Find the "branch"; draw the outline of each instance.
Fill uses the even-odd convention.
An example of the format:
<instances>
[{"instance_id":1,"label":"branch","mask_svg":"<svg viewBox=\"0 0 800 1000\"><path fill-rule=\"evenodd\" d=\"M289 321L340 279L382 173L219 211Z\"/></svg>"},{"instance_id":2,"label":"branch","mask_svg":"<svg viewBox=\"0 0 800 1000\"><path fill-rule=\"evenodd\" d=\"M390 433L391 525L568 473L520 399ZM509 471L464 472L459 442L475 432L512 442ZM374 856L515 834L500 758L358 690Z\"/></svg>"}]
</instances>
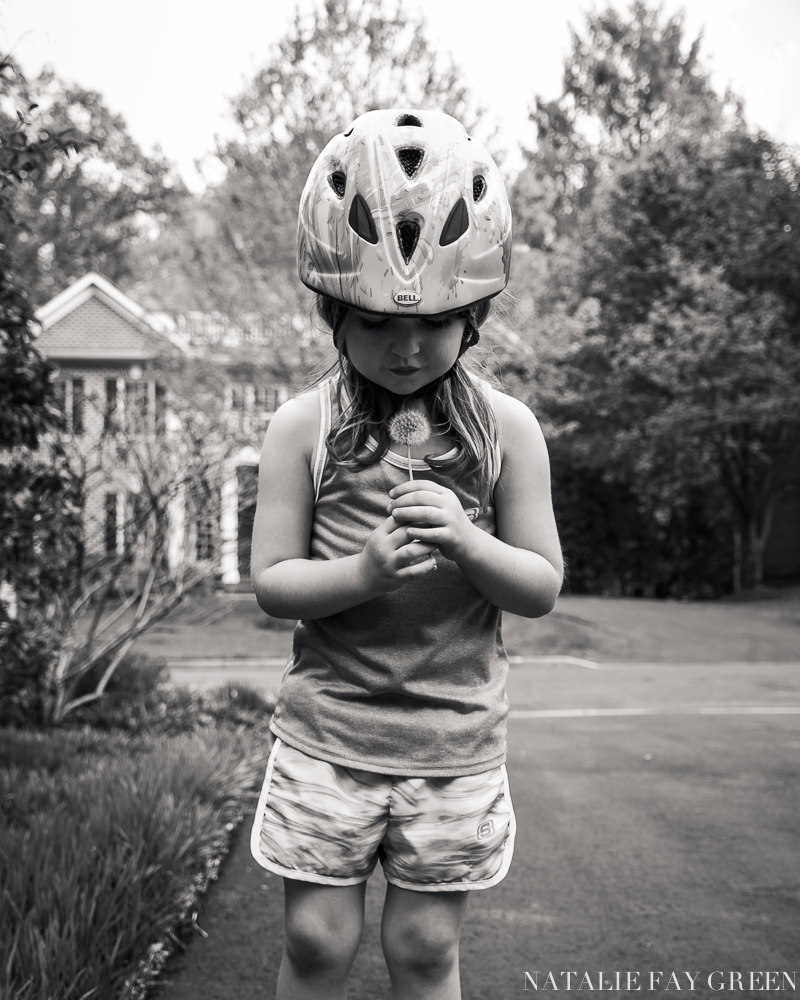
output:
<instances>
[{"instance_id":1,"label":"branch","mask_svg":"<svg viewBox=\"0 0 800 1000\"><path fill-rule=\"evenodd\" d=\"M100 680L95 691L74 699L63 706L60 715L61 719L78 707L96 700L102 696L109 681L117 667L134 643L137 636L132 635L120 646Z\"/></svg>"},{"instance_id":2,"label":"branch","mask_svg":"<svg viewBox=\"0 0 800 1000\"><path fill-rule=\"evenodd\" d=\"M104 656L114 649L116 643L121 642L110 663L94 691L68 702L61 708L58 718L63 719L67 714L83 704L87 704L100 698L117 667L139 636L158 619L169 613L181 600L185 591L203 578L207 574L195 571L192 575L188 587L176 590L173 594L164 596L149 612L136 621L127 635L116 637L99 650L83 664L78 676L84 674Z\"/></svg>"}]
</instances>

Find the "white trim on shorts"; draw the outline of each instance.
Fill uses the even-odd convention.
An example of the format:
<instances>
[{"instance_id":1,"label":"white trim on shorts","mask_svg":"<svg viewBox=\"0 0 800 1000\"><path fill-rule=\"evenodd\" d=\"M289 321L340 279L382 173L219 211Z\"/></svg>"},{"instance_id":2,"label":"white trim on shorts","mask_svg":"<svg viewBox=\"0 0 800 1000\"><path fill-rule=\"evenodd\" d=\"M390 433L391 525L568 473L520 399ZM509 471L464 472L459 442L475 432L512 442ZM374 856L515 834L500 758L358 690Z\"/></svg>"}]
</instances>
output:
<instances>
[{"instance_id":1,"label":"white trim on shorts","mask_svg":"<svg viewBox=\"0 0 800 1000\"><path fill-rule=\"evenodd\" d=\"M348 878L341 878L306 872L293 868L287 868L267 858L260 850L260 839L274 767L274 763L277 752L283 741L276 736L270 755L251 833L250 846L252 856L260 866L276 874L296 880L335 886L348 886L366 882L373 872L377 861L377 856L369 872L363 876Z\"/></svg>"},{"instance_id":2,"label":"white trim on shorts","mask_svg":"<svg viewBox=\"0 0 800 1000\"><path fill-rule=\"evenodd\" d=\"M504 879L508 872L513 858L516 832L516 819L511 797L506 766L499 765L503 776L505 798L509 808L509 822L508 833L502 847L503 859L500 867L494 875L487 879L480 881L453 883L412 883L394 879L386 875L387 882L402 888L416 891L427 892L470 891L489 888L497 884Z\"/></svg>"}]
</instances>

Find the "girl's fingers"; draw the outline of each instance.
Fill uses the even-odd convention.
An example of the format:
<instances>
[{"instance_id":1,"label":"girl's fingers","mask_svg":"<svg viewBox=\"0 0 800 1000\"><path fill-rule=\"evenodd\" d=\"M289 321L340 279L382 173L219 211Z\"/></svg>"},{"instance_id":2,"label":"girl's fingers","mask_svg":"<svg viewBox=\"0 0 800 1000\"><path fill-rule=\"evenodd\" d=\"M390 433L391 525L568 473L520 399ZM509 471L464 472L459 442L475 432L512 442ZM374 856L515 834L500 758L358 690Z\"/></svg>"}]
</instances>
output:
<instances>
[{"instance_id":1,"label":"girl's fingers","mask_svg":"<svg viewBox=\"0 0 800 1000\"><path fill-rule=\"evenodd\" d=\"M400 579L407 580L424 576L438 568L434 554L428 553L428 554L409 565L398 570L397 575Z\"/></svg>"},{"instance_id":2,"label":"girl's fingers","mask_svg":"<svg viewBox=\"0 0 800 1000\"><path fill-rule=\"evenodd\" d=\"M421 559L428 557L437 550L437 546L415 540L398 551L398 558L405 561L410 565Z\"/></svg>"},{"instance_id":3,"label":"girl's fingers","mask_svg":"<svg viewBox=\"0 0 800 1000\"><path fill-rule=\"evenodd\" d=\"M391 501L387 508L390 512L399 509L409 506L417 506L421 505L430 506L441 506L443 501L442 494L429 491L417 490L395 498Z\"/></svg>"},{"instance_id":4,"label":"girl's fingers","mask_svg":"<svg viewBox=\"0 0 800 1000\"><path fill-rule=\"evenodd\" d=\"M429 506L410 506L408 507L396 508L392 513L393 518L401 522L418 521L422 521L428 524L437 523L440 516L440 508L436 508Z\"/></svg>"},{"instance_id":5,"label":"girl's fingers","mask_svg":"<svg viewBox=\"0 0 800 1000\"><path fill-rule=\"evenodd\" d=\"M411 492L418 491L428 491L437 494L441 494L445 492L445 488L434 482L425 480L410 480L393 488L388 494L391 499L395 499Z\"/></svg>"}]
</instances>

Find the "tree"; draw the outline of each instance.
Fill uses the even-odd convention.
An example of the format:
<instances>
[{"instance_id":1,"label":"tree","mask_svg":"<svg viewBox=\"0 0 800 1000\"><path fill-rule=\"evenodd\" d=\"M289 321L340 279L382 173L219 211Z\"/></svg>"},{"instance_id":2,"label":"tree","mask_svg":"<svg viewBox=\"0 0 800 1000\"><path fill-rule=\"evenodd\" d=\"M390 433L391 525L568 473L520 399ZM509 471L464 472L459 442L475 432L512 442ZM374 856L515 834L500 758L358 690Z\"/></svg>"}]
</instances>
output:
<instances>
[{"instance_id":1,"label":"tree","mask_svg":"<svg viewBox=\"0 0 800 1000\"><path fill-rule=\"evenodd\" d=\"M223 378L213 366L165 355L158 365L164 401L154 424L153 413L127 414L124 426L107 419L101 437L94 440L51 435L46 446L60 459L57 467L41 462L36 474L8 479L0 498L0 554L17 601L14 618L0 604L0 620L4 641L0 678L4 720L58 723L79 707L101 698L109 681L139 635L169 613L193 587L214 573L213 542L193 539L191 526L218 524L224 479L235 443L224 407ZM87 500L108 494L123 496L124 517L115 530L124 540L120 547L115 537L102 555L90 543L91 534L103 530L88 515ZM210 549L199 561L195 556L203 546Z\"/></svg>"},{"instance_id":2,"label":"tree","mask_svg":"<svg viewBox=\"0 0 800 1000\"><path fill-rule=\"evenodd\" d=\"M740 145L741 135L723 136L705 157L656 144L598 191L581 233L581 292L597 305L591 325L573 329L568 345L550 353L544 405L549 418L567 431L559 443L588 468L600 460L666 524L691 496L703 492L712 502L707 511L717 528L737 538L736 584L755 588L763 581L763 552L776 499L797 484L797 460L800 455L800 347L796 303L783 294L797 251L781 220L800 214L796 183L788 176L769 182L780 186L781 198L767 184L754 211L755 194L765 181L762 162L751 176L742 169L737 155L727 168L726 144ZM752 256L729 256L738 236L750 252L750 244L770 245L771 271L747 276ZM755 232L748 236L712 220L723 190L728 203L724 219L746 216ZM733 271L743 289L737 291L730 279ZM719 510L727 511L728 529L720 519Z\"/></svg>"},{"instance_id":3,"label":"tree","mask_svg":"<svg viewBox=\"0 0 800 1000\"><path fill-rule=\"evenodd\" d=\"M93 142L92 133L76 128L55 128L30 97L26 81L11 60L0 61L0 89L7 100L0 112L0 336L0 680L0 704L4 721L58 721L80 704L98 698L136 635L169 611L200 572L185 559L169 555L169 540L174 538L176 502L179 495L189 516L212 512L219 493L211 486L230 445L219 416L214 423L208 407L176 413L169 437L113 429L83 450L64 433L51 382L54 367L35 350L33 309L17 254L26 214L30 222L36 194L46 198L50 180L58 191L62 169L84 161ZM87 557L85 504L91 488L98 489L103 477L125 469L131 498L122 553L99 561ZM91 690L78 695L78 687L100 663L104 670ZM136 549L146 572L130 584L131 556ZM88 632L81 631L80 615L89 605L94 609ZM110 598L122 599L114 614L105 614ZM224 395L207 392L218 408ZM130 588L121 595L123 572Z\"/></svg>"},{"instance_id":4,"label":"tree","mask_svg":"<svg viewBox=\"0 0 800 1000\"><path fill-rule=\"evenodd\" d=\"M796 482L798 358L798 164L793 154L762 134L749 131L739 102L715 96L699 63L699 38L684 55L680 17L662 21L660 9L633 3L627 20L612 9L588 18L586 38L573 34L573 51L566 61L563 97L533 110L540 142L514 192L526 240L547 250L539 327L547 345L537 371L536 393L553 428L555 480L566 473L575 503L607 493L606 517L615 524L615 507L629 505L631 533L649 560L636 566L626 554L631 582L643 570L662 592L718 592L731 584L758 587L762 578L762 557L775 499Z\"/></svg>"},{"instance_id":5,"label":"tree","mask_svg":"<svg viewBox=\"0 0 800 1000\"><path fill-rule=\"evenodd\" d=\"M677 138L688 136L697 141L719 129L725 106L713 91L699 61L700 36L683 52L683 16L680 12L664 20L661 7L634 0L626 17L611 7L600 13L586 14L584 36L571 30L572 51L565 61L562 96L548 102L536 96L530 117L536 128L537 148L527 153L527 166L518 179L511 197L524 224L519 234L534 246L548 245L556 231L563 233L575 230L578 213L589 206L599 180L613 170L615 162L634 159L647 144L670 135ZM533 217L549 219L547 224L530 225L532 206L538 206Z\"/></svg>"},{"instance_id":6,"label":"tree","mask_svg":"<svg viewBox=\"0 0 800 1000\"><path fill-rule=\"evenodd\" d=\"M42 169L21 177L17 192L17 223L9 245L17 272L25 275L32 302L39 306L84 273L95 270L115 282L129 285L135 278L132 251L137 241L146 240L164 226L187 194L171 165L158 152L147 157L129 135L124 119L110 111L99 93L63 82L48 68L24 88L37 109L37 128L51 136L72 136L70 147L54 149Z\"/></svg>"},{"instance_id":7,"label":"tree","mask_svg":"<svg viewBox=\"0 0 800 1000\"><path fill-rule=\"evenodd\" d=\"M281 316L308 313L309 297L296 277L295 246L298 204L303 186L313 162L328 140L357 116L369 110L386 106L437 107L470 124L475 120L467 90L452 62L442 61L426 40L423 19L408 14L400 3L381 0L324 0L306 17L298 12L288 33L273 49L270 59L231 105L239 136L218 148L218 155L228 171L225 180L207 194L199 208L187 220L190 265L198 287L204 286L215 308L229 317L256 316L271 322Z\"/></svg>"},{"instance_id":8,"label":"tree","mask_svg":"<svg viewBox=\"0 0 800 1000\"><path fill-rule=\"evenodd\" d=\"M47 129L36 113L38 107L30 95L26 80L12 59L0 59L0 93L6 102L0 109L0 333L2 340L0 358L0 448L9 449L16 446L35 448L42 433L58 424L59 416L53 402L49 381L52 369L35 348L32 333L35 322L27 287L20 282L19 269L10 248L18 237L22 224L21 193L26 186L41 180L54 161L86 147L86 139L72 130L54 131Z\"/></svg>"}]
</instances>

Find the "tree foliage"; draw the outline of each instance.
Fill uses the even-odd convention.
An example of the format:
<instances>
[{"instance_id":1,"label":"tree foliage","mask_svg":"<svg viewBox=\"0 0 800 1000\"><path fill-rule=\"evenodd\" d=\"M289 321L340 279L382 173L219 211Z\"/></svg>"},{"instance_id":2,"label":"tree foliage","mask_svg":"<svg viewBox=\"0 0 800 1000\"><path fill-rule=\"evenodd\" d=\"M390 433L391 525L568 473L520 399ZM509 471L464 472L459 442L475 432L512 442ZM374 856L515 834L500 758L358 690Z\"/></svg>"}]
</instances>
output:
<instances>
[{"instance_id":1,"label":"tree foliage","mask_svg":"<svg viewBox=\"0 0 800 1000\"><path fill-rule=\"evenodd\" d=\"M680 18L662 19L661 12L636 2L626 19L612 9L588 17L586 38L574 34L561 99L533 109L540 142L515 190L526 240L548 249L535 326L544 343L535 377L537 402L551 424L556 478L563 476L573 502L602 502L609 526L619 536L618 506L627 509L625 530L637 545L621 545L616 586L640 592L701 594L762 583L764 548L776 499L797 485L800 430L800 338L798 334L798 163L791 151L747 127L740 104L713 94L699 61L697 40L684 56ZM591 557L579 560L582 585L593 586L606 574ZM632 553L649 553L643 565ZM534 374L522 367L523 383Z\"/></svg>"},{"instance_id":2,"label":"tree foliage","mask_svg":"<svg viewBox=\"0 0 800 1000\"><path fill-rule=\"evenodd\" d=\"M71 130L51 131L44 127L36 113L38 107L31 97L26 80L12 59L0 59L0 255L0 448L19 446L36 447L41 434L58 423L58 414L52 402L49 380L52 367L36 350L33 341L34 316L27 285L20 281L20 267L11 250L22 229L22 193L27 186L42 181L54 160L84 147L84 139Z\"/></svg>"},{"instance_id":3,"label":"tree foliage","mask_svg":"<svg viewBox=\"0 0 800 1000\"><path fill-rule=\"evenodd\" d=\"M17 228L9 244L16 269L25 276L33 303L41 305L84 273L95 270L114 282L129 286L134 278L132 250L137 241L148 239L165 223L181 201L185 190L170 164L159 154L145 155L131 137L122 117L110 111L100 94L63 81L49 68L25 87L36 106L36 128L50 138L51 150L42 169L28 172L21 178L17 194ZM55 136L70 137L69 146L57 149L52 145Z\"/></svg>"},{"instance_id":4,"label":"tree foliage","mask_svg":"<svg viewBox=\"0 0 800 1000\"><path fill-rule=\"evenodd\" d=\"M229 429L219 374L214 367L167 355L157 363L157 374L166 394L155 425L151 413L127 415L124 426L113 420L89 421L104 427L101 437L50 435L50 462L14 463L7 468L0 500L0 549L5 579L13 590L15 610L0 602L0 697L2 721L58 723L78 707L99 700L138 636L169 613L195 585L212 575L214 562L196 558L191 526L218 524L226 465L236 440ZM89 511L88 500L109 494L120 497L124 514L110 546L97 548L100 526Z\"/></svg>"},{"instance_id":5,"label":"tree foliage","mask_svg":"<svg viewBox=\"0 0 800 1000\"><path fill-rule=\"evenodd\" d=\"M534 246L548 245L557 233L571 232L577 225L580 210L589 206L598 182L614 170L615 162L634 159L648 143L668 137L697 139L718 129L726 106L713 91L699 59L700 37L684 50L682 12L663 20L661 8L635 0L626 17L611 6L601 13L586 14L584 35L571 30L571 52L565 60L562 96L549 102L536 97L530 116L536 130L537 148L527 153L527 165L517 181L512 197L521 223L517 234Z\"/></svg>"},{"instance_id":6,"label":"tree foliage","mask_svg":"<svg viewBox=\"0 0 800 1000\"><path fill-rule=\"evenodd\" d=\"M273 48L270 58L231 105L239 136L219 147L218 154L227 171L224 181L208 193L201 206L186 218L184 264L195 276L194 284L212 307L233 318L247 314L272 319L308 311L309 297L296 276L295 256L297 212L301 191L313 162L329 139L358 115L380 107L439 108L472 125L476 117L465 85L453 63L442 60L426 39L423 17L410 15L400 3L381 0L324 0L306 16L297 13L287 35Z\"/></svg>"}]
</instances>

